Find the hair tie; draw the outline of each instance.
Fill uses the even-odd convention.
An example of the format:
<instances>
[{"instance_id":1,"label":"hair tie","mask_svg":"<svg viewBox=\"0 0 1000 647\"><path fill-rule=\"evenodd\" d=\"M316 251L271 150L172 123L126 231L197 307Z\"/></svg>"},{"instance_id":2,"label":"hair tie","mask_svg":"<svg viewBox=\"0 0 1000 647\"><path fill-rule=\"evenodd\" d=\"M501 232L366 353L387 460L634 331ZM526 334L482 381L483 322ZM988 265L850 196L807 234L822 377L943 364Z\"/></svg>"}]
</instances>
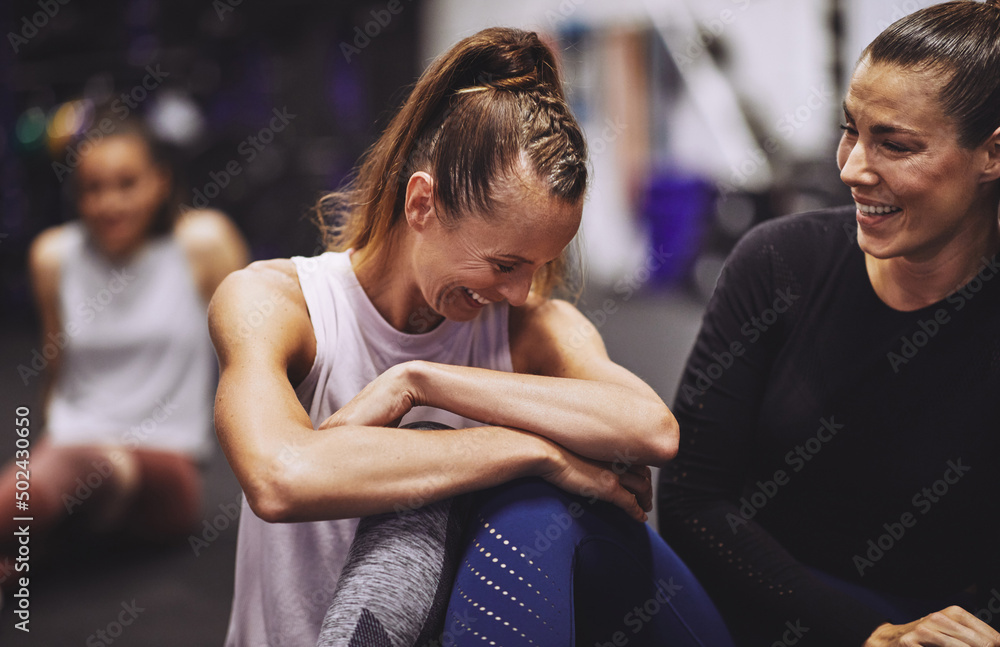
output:
<instances>
[{"instance_id":1,"label":"hair tie","mask_svg":"<svg viewBox=\"0 0 1000 647\"><path fill-rule=\"evenodd\" d=\"M533 73L518 76L502 78L493 78L492 74L481 75L487 77L483 84L460 89L455 91L454 94L461 94L491 90L522 90L527 89L526 84L537 84L537 79Z\"/></svg>"}]
</instances>

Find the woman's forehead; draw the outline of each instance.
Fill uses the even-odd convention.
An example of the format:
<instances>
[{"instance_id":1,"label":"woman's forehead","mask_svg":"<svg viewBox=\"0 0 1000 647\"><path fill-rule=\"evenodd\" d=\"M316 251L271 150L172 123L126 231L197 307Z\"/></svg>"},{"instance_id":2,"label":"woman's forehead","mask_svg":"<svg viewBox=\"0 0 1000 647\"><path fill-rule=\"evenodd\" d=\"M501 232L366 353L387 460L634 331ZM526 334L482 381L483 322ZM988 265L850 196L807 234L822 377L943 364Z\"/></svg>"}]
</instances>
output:
<instances>
[{"instance_id":1,"label":"woman's forehead","mask_svg":"<svg viewBox=\"0 0 1000 647\"><path fill-rule=\"evenodd\" d=\"M849 118L890 118L894 121L943 125L942 120L948 121L939 98L943 82L940 75L927 70L902 68L896 65L879 63L871 64L863 60L856 68L843 103L845 112Z\"/></svg>"},{"instance_id":2,"label":"woman's forehead","mask_svg":"<svg viewBox=\"0 0 1000 647\"><path fill-rule=\"evenodd\" d=\"M469 216L459 221L459 229L464 235L475 237L480 246L501 255L522 258L532 262L538 261L540 257L557 255L559 250L568 245L579 229L583 204L574 204L553 196L522 195L512 194L505 200L496 202L494 209L483 217Z\"/></svg>"}]
</instances>

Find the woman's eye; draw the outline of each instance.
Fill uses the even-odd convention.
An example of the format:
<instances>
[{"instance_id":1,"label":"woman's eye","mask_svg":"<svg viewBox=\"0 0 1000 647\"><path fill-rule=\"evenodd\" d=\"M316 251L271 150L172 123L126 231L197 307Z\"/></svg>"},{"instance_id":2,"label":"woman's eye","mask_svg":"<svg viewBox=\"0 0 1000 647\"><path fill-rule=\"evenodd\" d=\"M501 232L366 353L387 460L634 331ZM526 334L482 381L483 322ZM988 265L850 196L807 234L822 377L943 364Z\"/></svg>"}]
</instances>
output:
<instances>
[{"instance_id":1,"label":"woman's eye","mask_svg":"<svg viewBox=\"0 0 1000 647\"><path fill-rule=\"evenodd\" d=\"M894 143L889 141L885 141L887 142L883 142L883 146L889 150L893 152L902 153L909 152L909 149L903 146Z\"/></svg>"},{"instance_id":2,"label":"woman's eye","mask_svg":"<svg viewBox=\"0 0 1000 647\"><path fill-rule=\"evenodd\" d=\"M498 264L496 266L498 271L505 274L512 273L515 269L513 266Z\"/></svg>"},{"instance_id":3,"label":"woman's eye","mask_svg":"<svg viewBox=\"0 0 1000 647\"><path fill-rule=\"evenodd\" d=\"M850 135L855 136L857 135L857 130L852 126L845 124L841 124L840 129Z\"/></svg>"}]
</instances>

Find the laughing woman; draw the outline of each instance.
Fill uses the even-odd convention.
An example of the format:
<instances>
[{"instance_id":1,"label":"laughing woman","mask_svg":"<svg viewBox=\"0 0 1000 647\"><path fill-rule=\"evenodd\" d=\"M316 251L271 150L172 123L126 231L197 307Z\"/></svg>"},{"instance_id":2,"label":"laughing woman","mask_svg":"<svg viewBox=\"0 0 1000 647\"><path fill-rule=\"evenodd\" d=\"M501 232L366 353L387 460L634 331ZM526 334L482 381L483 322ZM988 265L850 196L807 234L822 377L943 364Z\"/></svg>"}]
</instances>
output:
<instances>
[{"instance_id":1,"label":"laughing woman","mask_svg":"<svg viewBox=\"0 0 1000 647\"><path fill-rule=\"evenodd\" d=\"M683 432L678 458L663 471L659 489L661 532L701 579L745 645L784 644L848 646L1000 646L1000 469L1000 222L1000 1L986 2L952 2L925 8L891 25L862 52L843 104L843 133L837 157L842 179L852 190L854 206L777 219L753 230L733 251L711 301L674 406ZM765 332L746 337L744 324L770 309L780 294L792 303ZM731 353L732 364L707 389L697 378L723 353Z\"/></svg>"},{"instance_id":2,"label":"laughing woman","mask_svg":"<svg viewBox=\"0 0 1000 647\"><path fill-rule=\"evenodd\" d=\"M670 411L650 387L608 358L598 333L571 304L547 298L562 276L565 251L579 227L587 178L585 140L566 104L552 52L532 33L496 27L463 40L430 66L360 167L355 181L346 191L329 197L339 222L331 251L318 257L258 262L228 278L211 304L210 325L222 368L215 413L219 440L245 492L229 645L314 645L360 517L413 508L528 477L539 477L570 497L584 492L578 510L599 509L617 524L649 541L643 524L652 499L648 465L661 465L674 456L678 429ZM483 615L453 628L467 640L481 642L486 631L498 645L529 644L532 631L480 603L468 611ZM511 601L513 587L503 602L561 616L560 634L542 635L543 644L572 644L571 587L540 608L534 599ZM508 544L505 570L545 579L536 562ZM279 303L259 325L241 335L239 323L256 312L259 302ZM546 555L564 554L572 562L571 525L560 526L564 543ZM452 428L412 429L399 424L429 419ZM582 331L583 344L567 344L567 331ZM407 597L397 586L389 602Z\"/></svg>"}]
</instances>

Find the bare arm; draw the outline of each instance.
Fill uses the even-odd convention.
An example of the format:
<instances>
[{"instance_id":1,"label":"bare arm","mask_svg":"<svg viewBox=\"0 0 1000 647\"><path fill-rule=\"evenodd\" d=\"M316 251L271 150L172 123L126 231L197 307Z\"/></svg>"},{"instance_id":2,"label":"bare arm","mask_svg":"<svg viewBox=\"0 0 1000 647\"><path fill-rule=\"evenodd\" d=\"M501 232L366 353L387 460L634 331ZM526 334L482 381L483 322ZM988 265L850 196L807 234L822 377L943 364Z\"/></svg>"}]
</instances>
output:
<instances>
[{"instance_id":1,"label":"bare arm","mask_svg":"<svg viewBox=\"0 0 1000 647\"><path fill-rule=\"evenodd\" d=\"M677 452L678 424L662 400L642 379L610 360L598 331L575 307L565 301L532 299L526 306L511 311L513 374L466 367L430 365L421 386L431 404L483 422L517 427L538 433L581 455L598 460L641 465L660 465L672 459Z\"/></svg>"},{"instance_id":2,"label":"bare arm","mask_svg":"<svg viewBox=\"0 0 1000 647\"><path fill-rule=\"evenodd\" d=\"M65 231L63 227L55 227L44 231L34 240L29 251L29 273L34 297L41 325L41 349L58 337L62 329L59 312L58 297ZM42 410L46 412L50 399L53 386L61 365L61 349L49 362L42 376Z\"/></svg>"},{"instance_id":3,"label":"bare arm","mask_svg":"<svg viewBox=\"0 0 1000 647\"><path fill-rule=\"evenodd\" d=\"M521 430L495 426L435 431L403 429L350 422L315 431L291 387L306 376L315 356L315 340L294 267L289 260L256 263L229 276L221 285L210 305L209 324L220 362L220 381L216 401L216 430L223 449L255 513L266 521L300 521L352 517L397 510L500 484L517 477L547 473L556 463L576 466L562 477L565 486L618 504L640 519L643 515L634 497L607 467L571 457L565 459L551 442ZM379 377L408 409L412 402L402 385L408 381L404 364ZM260 325L249 329L237 325L253 311L253 304L265 298L280 305Z\"/></svg>"},{"instance_id":4,"label":"bare arm","mask_svg":"<svg viewBox=\"0 0 1000 647\"><path fill-rule=\"evenodd\" d=\"M485 423L523 429L547 438L576 453L595 460L629 465L661 465L676 455L679 428L669 409L650 387L633 374L610 360L595 327L574 307L565 301L532 300L526 307L512 310L511 330L514 373L426 362L409 362L406 382L381 388L366 403L363 397L335 414L322 425L326 428L348 423L388 424L407 411L406 406L428 405ZM374 409L391 403L400 408L382 413ZM407 404L393 402L403 394Z\"/></svg>"},{"instance_id":5,"label":"bare arm","mask_svg":"<svg viewBox=\"0 0 1000 647\"><path fill-rule=\"evenodd\" d=\"M246 266L248 259L248 249L243 237L233 223L221 212L209 210L197 210L185 213L178 219L175 229L175 234L186 254L195 276L199 292L207 305L222 280L230 273Z\"/></svg>"}]
</instances>

